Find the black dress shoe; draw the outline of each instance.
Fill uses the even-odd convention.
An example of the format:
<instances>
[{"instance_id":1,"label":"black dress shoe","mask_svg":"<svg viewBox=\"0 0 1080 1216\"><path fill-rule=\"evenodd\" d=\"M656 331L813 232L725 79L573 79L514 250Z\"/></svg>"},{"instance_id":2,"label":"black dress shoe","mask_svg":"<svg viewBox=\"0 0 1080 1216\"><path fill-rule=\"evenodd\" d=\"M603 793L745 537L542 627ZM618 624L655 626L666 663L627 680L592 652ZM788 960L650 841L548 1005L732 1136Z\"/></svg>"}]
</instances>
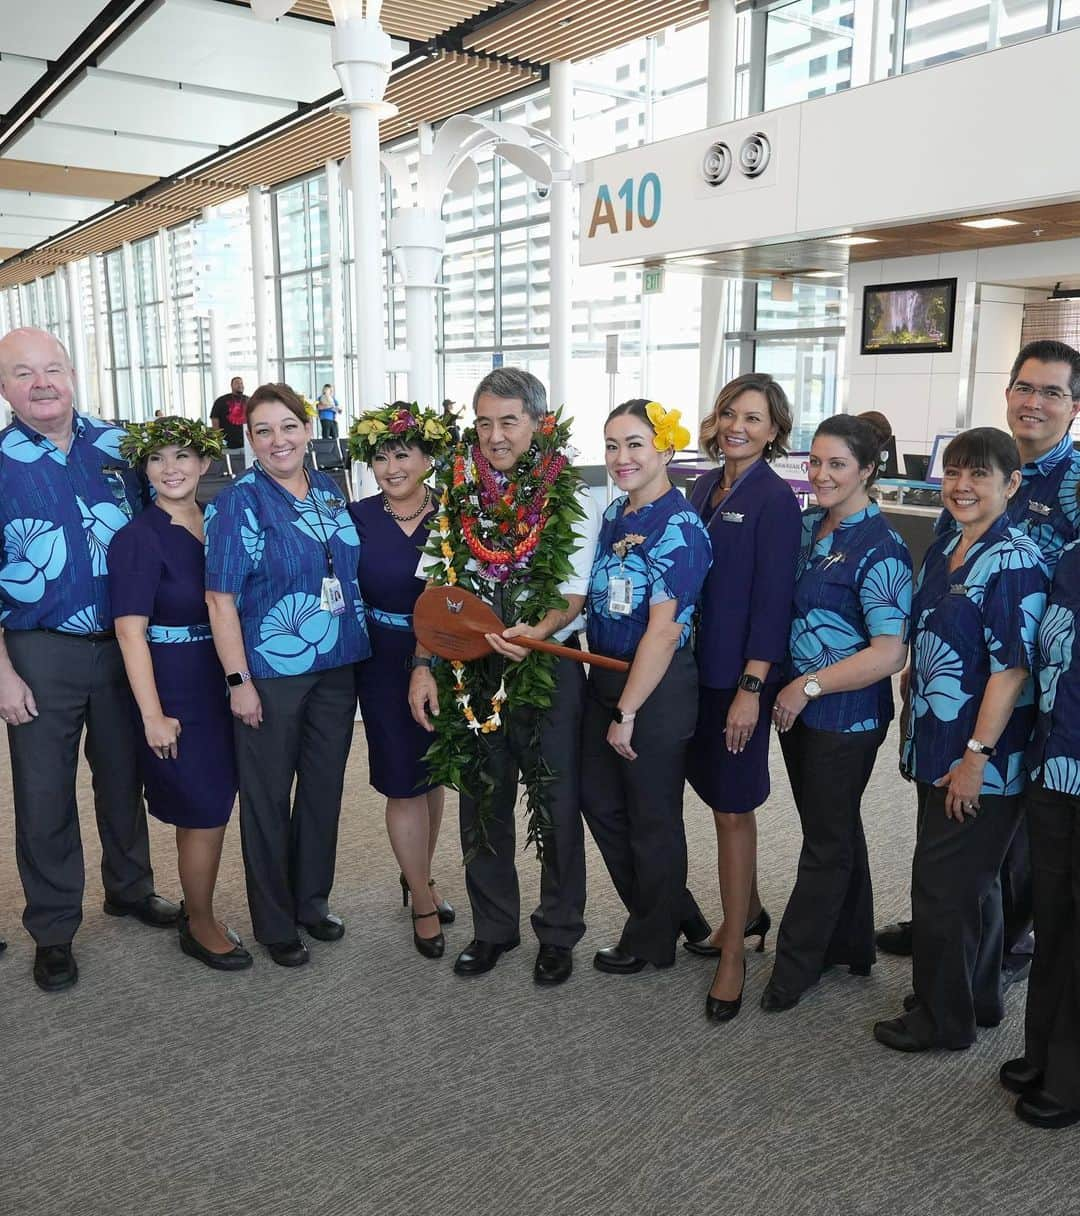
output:
<instances>
[{"instance_id":1,"label":"black dress shoe","mask_svg":"<svg viewBox=\"0 0 1080 1216\"><path fill-rule=\"evenodd\" d=\"M1018 1098L1014 1109L1018 1117L1030 1125L1046 1129L1060 1129L1080 1122L1080 1111L1064 1106L1055 1098L1042 1089L1035 1089L1025 1093Z\"/></svg>"},{"instance_id":2,"label":"black dress shoe","mask_svg":"<svg viewBox=\"0 0 1080 1216\"><path fill-rule=\"evenodd\" d=\"M733 1000L722 999L707 995L706 1004L706 1019L717 1022L726 1022L732 1020L740 1012L745 984L746 968L745 957L743 963L743 978L737 998Z\"/></svg>"},{"instance_id":3,"label":"black dress shoe","mask_svg":"<svg viewBox=\"0 0 1080 1216\"><path fill-rule=\"evenodd\" d=\"M469 943L456 959L453 969L457 975L469 977L484 974L492 970L501 955L517 947L520 943L520 938L516 938L509 942L492 943L475 939Z\"/></svg>"},{"instance_id":4,"label":"black dress shoe","mask_svg":"<svg viewBox=\"0 0 1080 1216\"><path fill-rule=\"evenodd\" d=\"M534 979L537 984L552 986L565 982L571 976L573 964L572 948L541 943L534 966Z\"/></svg>"},{"instance_id":5,"label":"black dress shoe","mask_svg":"<svg viewBox=\"0 0 1080 1216\"><path fill-rule=\"evenodd\" d=\"M1022 1056L1005 1062L999 1070L999 1078L1002 1085L1013 1093L1023 1095L1032 1090L1040 1089L1043 1079L1043 1070L1028 1062L1026 1058Z\"/></svg>"},{"instance_id":6,"label":"black dress shoe","mask_svg":"<svg viewBox=\"0 0 1080 1216\"><path fill-rule=\"evenodd\" d=\"M1002 1020L1000 1016L983 1016L976 1013L976 1025L981 1028L996 1028ZM912 1012L922 1004L914 992L907 994L903 999L903 1007L906 1012Z\"/></svg>"},{"instance_id":7,"label":"black dress shoe","mask_svg":"<svg viewBox=\"0 0 1080 1216\"><path fill-rule=\"evenodd\" d=\"M33 976L38 987L47 992L58 992L74 986L78 979L78 969L70 943L50 946L40 946L36 947Z\"/></svg>"},{"instance_id":8,"label":"black dress shoe","mask_svg":"<svg viewBox=\"0 0 1080 1216\"><path fill-rule=\"evenodd\" d=\"M877 933L875 937L875 942L878 948L888 954L905 957L912 956L912 926L910 921L901 921L894 924L888 925Z\"/></svg>"},{"instance_id":9,"label":"black dress shoe","mask_svg":"<svg viewBox=\"0 0 1080 1216\"><path fill-rule=\"evenodd\" d=\"M909 1053L916 1053L934 1049L938 1044L918 1036L913 1032L903 1017L876 1022L873 1027L873 1034L876 1040L886 1046L898 1051Z\"/></svg>"},{"instance_id":10,"label":"black dress shoe","mask_svg":"<svg viewBox=\"0 0 1080 1216\"><path fill-rule=\"evenodd\" d=\"M711 926L699 911L680 922L679 931L689 943L695 943L706 942L710 936L712 931Z\"/></svg>"},{"instance_id":11,"label":"black dress shoe","mask_svg":"<svg viewBox=\"0 0 1080 1216\"><path fill-rule=\"evenodd\" d=\"M451 924L455 922L456 912L452 905L445 899L435 905L441 924ZM408 907L410 896L410 891L408 883L403 873L399 873L399 882L402 892L403 907ZM429 888L435 888L436 880L431 878L428 883Z\"/></svg>"},{"instance_id":12,"label":"black dress shoe","mask_svg":"<svg viewBox=\"0 0 1080 1216\"><path fill-rule=\"evenodd\" d=\"M211 951L200 943L191 932L189 927L186 923L181 929L178 936L181 950L186 954L196 959L212 969L223 971L237 971L246 969L252 966L254 957L237 941L229 952L223 953ZM234 936L227 930L226 935L231 942Z\"/></svg>"},{"instance_id":13,"label":"black dress shoe","mask_svg":"<svg viewBox=\"0 0 1080 1216\"><path fill-rule=\"evenodd\" d=\"M309 963L309 956L306 946L297 938L288 941L268 944L267 949L273 962L283 967L295 967Z\"/></svg>"},{"instance_id":14,"label":"black dress shoe","mask_svg":"<svg viewBox=\"0 0 1080 1216\"><path fill-rule=\"evenodd\" d=\"M107 894L104 903L104 913L117 917L133 916L145 924L156 927L166 927L176 924L180 916L179 906L152 892L137 900L132 901L122 900Z\"/></svg>"},{"instance_id":15,"label":"black dress shoe","mask_svg":"<svg viewBox=\"0 0 1080 1216\"><path fill-rule=\"evenodd\" d=\"M764 952L766 938L772 924L768 911L763 906L754 918L747 922L744 928L744 939L758 937L759 941L755 949L758 954ZM685 940L682 947L689 952L700 957L720 958L722 949L712 943L709 937L704 940Z\"/></svg>"},{"instance_id":16,"label":"black dress shoe","mask_svg":"<svg viewBox=\"0 0 1080 1216\"><path fill-rule=\"evenodd\" d=\"M341 918L329 912L325 917L311 924L303 923L302 927L313 938L326 942L338 941L345 935L345 927Z\"/></svg>"},{"instance_id":17,"label":"black dress shoe","mask_svg":"<svg viewBox=\"0 0 1080 1216\"><path fill-rule=\"evenodd\" d=\"M179 913L177 923L178 932L183 933L186 927L189 923L189 918L186 910L185 901L181 899L179 907ZM220 928L227 939L232 942L234 946L242 946L243 944L239 935L230 927L218 922Z\"/></svg>"},{"instance_id":18,"label":"black dress shoe","mask_svg":"<svg viewBox=\"0 0 1080 1216\"><path fill-rule=\"evenodd\" d=\"M760 1007L764 1012L771 1013L782 1012L792 1009L798 1004L801 994L793 996L782 992L770 982L766 986L760 999Z\"/></svg>"},{"instance_id":19,"label":"black dress shoe","mask_svg":"<svg viewBox=\"0 0 1080 1216\"><path fill-rule=\"evenodd\" d=\"M594 956L594 967L598 970L613 974L633 974L642 971L647 964L647 960L636 957L622 950L619 945L598 950Z\"/></svg>"},{"instance_id":20,"label":"black dress shoe","mask_svg":"<svg viewBox=\"0 0 1080 1216\"><path fill-rule=\"evenodd\" d=\"M0 953L6 950L7 946L6 940L0 938Z\"/></svg>"},{"instance_id":21,"label":"black dress shoe","mask_svg":"<svg viewBox=\"0 0 1080 1216\"><path fill-rule=\"evenodd\" d=\"M1002 983L1003 987L1026 981L1030 976L1032 961L1030 954L1019 956L1006 956L1002 968Z\"/></svg>"},{"instance_id":22,"label":"black dress shoe","mask_svg":"<svg viewBox=\"0 0 1080 1216\"><path fill-rule=\"evenodd\" d=\"M410 913L413 924L413 938L414 946L421 955L434 959L441 958L445 951L445 938L441 931L437 934L430 938L424 938L417 934L415 927L416 921L439 916L438 909L434 908L432 912L420 914Z\"/></svg>"}]
</instances>

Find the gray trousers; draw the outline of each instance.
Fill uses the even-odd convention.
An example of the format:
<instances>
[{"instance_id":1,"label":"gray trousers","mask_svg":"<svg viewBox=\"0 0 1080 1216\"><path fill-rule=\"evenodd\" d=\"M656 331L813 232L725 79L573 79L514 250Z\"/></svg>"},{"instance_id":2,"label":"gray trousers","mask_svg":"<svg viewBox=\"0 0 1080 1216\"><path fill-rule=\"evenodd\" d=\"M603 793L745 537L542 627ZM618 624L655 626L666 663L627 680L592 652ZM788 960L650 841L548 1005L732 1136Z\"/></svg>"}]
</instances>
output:
<instances>
[{"instance_id":1,"label":"gray trousers","mask_svg":"<svg viewBox=\"0 0 1080 1216\"><path fill-rule=\"evenodd\" d=\"M85 873L75 790L79 745L85 727L85 755L91 769L97 824L102 847L102 881L107 895L123 901L134 901L153 891L146 818L137 774L136 741L131 715L130 696L119 646L115 640L95 641L37 631L5 631L4 638L14 669L33 691L39 717L24 725L8 727L16 828L16 858L26 900L23 924L39 946L70 943L81 923Z\"/></svg>"},{"instance_id":2,"label":"gray trousers","mask_svg":"<svg viewBox=\"0 0 1080 1216\"><path fill-rule=\"evenodd\" d=\"M572 660L556 659L552 705L541 721L540 752L555 774L547 790L554 830L545 846L539 906L531 914L532 929L541 943L572 948L584 933L585 881L584 831L580 803L580 740L584 686L584 666ZM504 944L519 939L520 893L515 863L516 843L515 821L519 773L533 762L528 745L535 721L533 710L516 711L504 717L504 728L488 736L490 751L487 772L493 778L492 817L487 829L490 848L480 847L466 866L466 885L472 911L475 939ZM478 818L475 800L461 794L459 816L463 852L469 852Z\"/></svg>"},{"instance_id":3,"label":"gray trousers","mask_svg":"<svg viewBox=\"0 0 1080 1216\"><path fill-rule=\"evenodd\" d=\"M1001 969L1004 936L1000 874L1001 866L1022 813L1022 798L981 795L979 812L960 823L944 815L945 790L922 782L918 783L918 835L912 870L913 986L919 1005L904 1019L916 1035L933 1044L958 1049L975 1042L977 1025L995 1026L1003 1016Z\"/></svg>"},{"instance_id":4,"label":"gray trousers","mask_svg":"<svg viewBox=\"0 0 1080 1216\"><path fill-rule=\"evenodd\" d=\"M265 944L291 941L297 936L297 924L314 924L327 915L329 894L333 884L345 767L352 741L356 700L354 671L351 664L315 673L254 681L262 703L263 721L257 729L233 719L239 784L241 838L249 905L256 939Z\"/></svg>"}]
</instances>

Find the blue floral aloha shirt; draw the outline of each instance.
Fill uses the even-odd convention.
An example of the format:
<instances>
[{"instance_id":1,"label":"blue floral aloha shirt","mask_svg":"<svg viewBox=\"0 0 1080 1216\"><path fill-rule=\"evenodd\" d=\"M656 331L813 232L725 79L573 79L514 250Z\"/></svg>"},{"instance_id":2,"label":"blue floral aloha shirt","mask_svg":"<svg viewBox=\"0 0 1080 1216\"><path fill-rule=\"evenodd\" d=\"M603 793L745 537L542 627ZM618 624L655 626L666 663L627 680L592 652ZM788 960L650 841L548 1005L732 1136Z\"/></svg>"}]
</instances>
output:
<instances>
[{"instance_id":1,"label":"blue floral aloha shirt","mask_svg":"<svg viewBox=\"0 0 1080 1216\"><path fill-rule=\"evenodd\" d=\"M797 562L786 679L816 672L866 648L874 636L893 636L907 640L911 613L912 565L908 548L898 534L891 530L875 502L847 518L830 534L818 540L818 532L827 512L816 506L803 512L802 534ZM894 713L891 680L886 678L866 688L848 692L827 693L807 703L800 720L813 729L838 733L871 732L890 722Z\"/></svg>"},{"instance_id":2,"label":"blue floral aloha shirt","mask_svg":"<svg viewBox=\"0 0 1080 1216\"><path fill-rule=\"evenodd\" d=\"M1080 653L1078 649L1077 619L1080 612L1080 541L1074 541L1061 550L1047 608L1040 626L1038 638L1037 721L1025 758L1031 779L1042 782L1047 789L1080 798Z\"/></svg>"},{"instance_id":3,"label":"blue floral aloha shirt","mask_svg":"<svg viewBox=\"0 0 1080 1216\"><path fill-rule=\"evenodd\" d=\"M1044 562L1036 544L1002 514L971 549L962 565L950 574L948 562L961 537L957 532L938 537L930 546L916 584L913 606L912 662L910 680L911 712L900 764L906 775L920 782L935 783L964 758L967 740L972 737L989 676L1015 667L1034 671L1037 636L1046 605L1049 582ZM1024 753L1035 717L1034 680L1029 678L985 768L982 795L1021 794L1026 783Z\"/></svg>"},{"instance_id":4,"label":"blue floral aloha shirt","mask_svg":"<svg viewBox=\"0 0 1080 1216\"><path fill-rule=\"evenodd\" d=\"M587 635L590 651L630 660L647 628L651 605L676 600L675 620L683 625L678 648L682 648L690 639L692 618L711 559L711 543L700 518L680 490L673 488L658 499L635 512L627 512L628 495L614 500L604 512L591 573L587 601ZM610 578L630 578L632 608L628 615L612 613L609 606ZM629 545L624 559L612 547L629 536L642 537Z\"/></svg>"},{"instance_id":5,"label":"blue floral aloha shirt","mask_svg":"<svg viewBox=\"0 0 1080 1216\"><path fill-rule=\"evenodd\" d=\"M309 495L297 501L256 465L216 498L204 514L207 589L235 595L251 675L264 679L322 671L365 659L371 655L364 608L356 578L360 543L337 484L324 474L311 470ZM331 549L335 576L341 580L347 611L336 617L321 607L322 580L328 573L325 545Z\"/></svg>"},{"instance_id":6,"label":"blue floral aloha shirt","mask_svg":"<svg viewBox=\"0 0 1080 1216\"><path fill-rule=\"evenodd\" d=\"M2 557L0 561L0 619L5 630L51 629L80 635L112 629L106 561L110 540L144 506L144 482L119 454L120 428L73 412L73 437L67 453L17 419L0 433L0 525L2 529Z\"/></svg>"}]
</instances>

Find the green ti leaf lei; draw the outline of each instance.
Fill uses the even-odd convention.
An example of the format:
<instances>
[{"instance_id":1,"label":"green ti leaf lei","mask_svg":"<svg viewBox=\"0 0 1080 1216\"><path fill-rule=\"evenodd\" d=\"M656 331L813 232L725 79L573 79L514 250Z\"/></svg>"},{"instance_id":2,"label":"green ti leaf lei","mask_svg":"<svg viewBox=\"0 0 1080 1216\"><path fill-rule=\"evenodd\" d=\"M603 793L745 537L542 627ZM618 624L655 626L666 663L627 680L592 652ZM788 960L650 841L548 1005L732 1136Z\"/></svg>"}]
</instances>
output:
<instances>
[{"instance_id":1,"label":"green ti leaf lei","mask_svg":"<svg viewBox=\"0 0 1080 1216\"><path fill-rule=\"evenodd\" d=\"M548 790L555 776L539 749L543 714L551 707L555 684L555 657L533 650L520 663L509 662L495 654L457 666L441 660L434 668L441 712L435 719L435 738L425 757L430 780L473 798L478 809L473 838L466 841L466 861L482 848L491 848L488 837L494 787L489 760L495 731L506 728L506 716L527 724L529 767L522 775L526 798L527 846L532 844L541 863L552 828ZM481 488L472 456L477 440L475 430L469 429L455 450L439 486L440 508L433 517L425 551L427 576L436 585L455 584L491 602L492 586L502 586L501 614L506 625L538 623L550 610L568 607L558 587L574 574L570 556L580 547L581 537L575 525L584 517L577 495L583 482L568 462L547 489L547 519L536 548L524 568L510 570L501 584L485 579L474 561L462 525L463 515L479 515ZM573 454L569 444L571 420L563 420L559 410L538 427L532 446L506 476L526 497L538 483L538 471L546 455L556 453ZM480 720L487 718L491 707L487 730L480 729ZM461 705L474 710L471 722ZM455 480L454 466L466 472Z\"/></svg>"}]
</instances>

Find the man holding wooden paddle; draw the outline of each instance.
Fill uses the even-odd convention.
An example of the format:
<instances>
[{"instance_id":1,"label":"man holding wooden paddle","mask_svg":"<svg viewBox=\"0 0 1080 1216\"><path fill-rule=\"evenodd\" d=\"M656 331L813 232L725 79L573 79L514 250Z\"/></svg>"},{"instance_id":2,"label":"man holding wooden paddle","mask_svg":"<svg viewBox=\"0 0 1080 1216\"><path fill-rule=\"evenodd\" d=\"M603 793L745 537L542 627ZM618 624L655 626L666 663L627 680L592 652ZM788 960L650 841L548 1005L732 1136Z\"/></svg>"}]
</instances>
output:
<instances>
[{"instance_id":1,"label":"man holding wooden paddle","mask_svg":"<svg viewBox=\"0 0 1080 1216\"><path fill-rule=\"evenodd\" d=\"M428 757L431 778L460 791L460 826L475 937L454 962L457 975L476 976L492 970L500 955L520 944L520 895L515 863L515 814L519 780L525 785L530 839L542 862L540 903L530 918L540 946L534 969L536 983L562 984L572 972L572 949L584 932L585 876L584 833L579 794L580 729L584 694L584 664L519 645L514 639L551 640L575 651L600 522L599 508L569 462L569 426L548 411L545 387L524 369L502 368L487 374L474 393L475 426L464 435L441 490L441 507L419 568L431 585L457 589L447 599L445 628L466 631L470 607L459 592L475 592L509 628L483 634L491 651L484 657L433 663L431 651L418 641L409 688L410 707L415 719L435 736Z\"/></svg>"}]
</instances>

